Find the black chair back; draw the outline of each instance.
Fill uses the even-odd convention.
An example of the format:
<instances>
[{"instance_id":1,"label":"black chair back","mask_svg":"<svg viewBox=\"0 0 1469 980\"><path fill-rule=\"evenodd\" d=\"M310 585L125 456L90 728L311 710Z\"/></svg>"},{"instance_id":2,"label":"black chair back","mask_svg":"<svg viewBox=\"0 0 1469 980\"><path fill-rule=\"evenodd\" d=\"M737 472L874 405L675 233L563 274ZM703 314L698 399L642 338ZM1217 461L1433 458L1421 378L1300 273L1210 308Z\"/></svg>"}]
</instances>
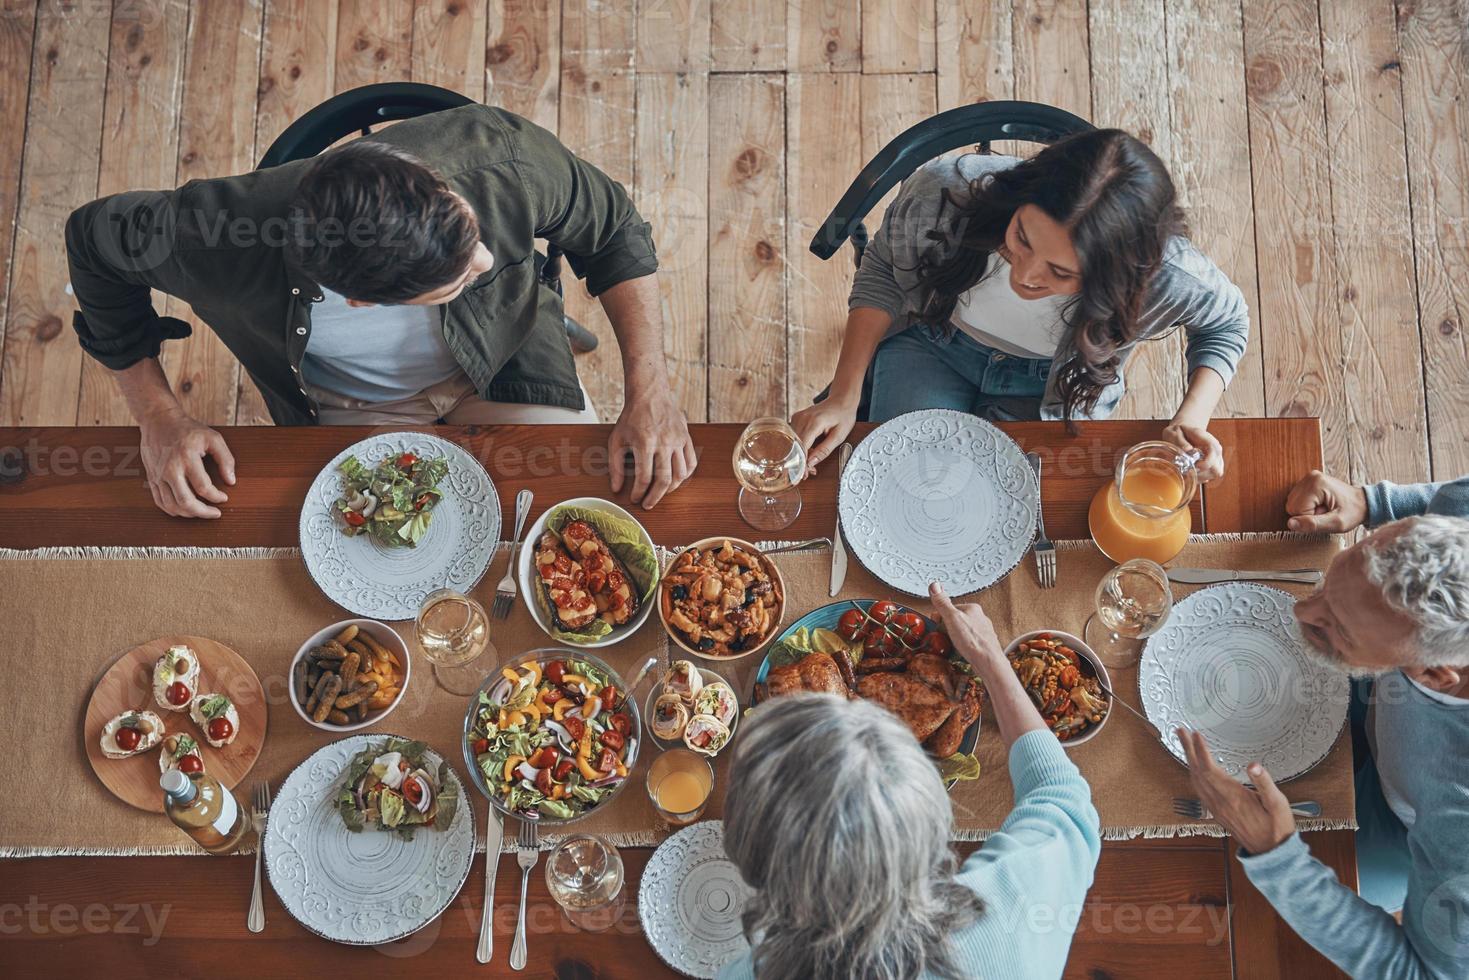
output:
<instances>
[{"instance_id":1,"label":"black chair back","mask_svg":"<svg viewBox=\"0 0 1469 980\"><path fill-rule=\"evenodd\" d=\"M986 153L994 140L1020 140L1048 144L1070 134L1091 130L1093 125L1073 114L1049 105L1023 101L990 101L968 105L942 112L911 127L884 146L860 172L817 231L810 244L810 251L824 260L832 257L846 240L852 239L855 259L859 264L868 236L863 220L883 197L925 163L952 150L976 144Z\"/></svg>"}]
</instances>

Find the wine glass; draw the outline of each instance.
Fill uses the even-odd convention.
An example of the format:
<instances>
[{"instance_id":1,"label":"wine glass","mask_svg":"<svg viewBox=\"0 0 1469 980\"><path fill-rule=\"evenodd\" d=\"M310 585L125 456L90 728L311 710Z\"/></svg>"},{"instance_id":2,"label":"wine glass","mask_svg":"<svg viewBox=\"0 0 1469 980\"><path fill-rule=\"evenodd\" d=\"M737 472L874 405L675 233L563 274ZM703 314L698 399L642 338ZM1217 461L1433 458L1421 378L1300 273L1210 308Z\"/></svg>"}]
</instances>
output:
<instances>
[{"instance_id":1,"label":"wine glass","mask_svg":"<svg viewBox=\"0 0 1469 980\"><path fill-rule=\"evenodd\" d=\"M739 437L733 456L735 474L742 487L739 497L739 510L744 520L754 528L765 531L777 531L789 526L801 512L802 500L797 485L805 474L807 461L804 449L795 432L785 420L777 417L764 417L751 422Z\"/></svg>"},{"instance_id":2,"label":"wine glass","mask_svg":"<svg viewBox=\"0 0 1469 980\"><path fill-rule=\"evenodd\" d=\"M625 901L623 863L616 847L603 838L588 833L569 837L556 847L547 860L546 875L548 890L573 926L585 931L605 931L619 920Z\"/></svg>"},{"instance_id":3,"label":"wine glass","mask_svg":"<svg viewBox=\"0 0 1469 980\"><path fill-rule=\"evenodd\" d=\"M1095 593L1096 613L1089 618L1084 628L1084 634L1088 643L1107 667L1115 669L1129 667L1137 661L1141 648L1141 640L1156 633L1166 621L1172 609L1173 600L1165 568L1153 561L1140 558L1128 561L1114 568L1103 577Z\"/></svg>"},{"instance_id":4,"label":"wine glass","mask_svg":"<svg viewBox=\"0 0 1469 980\"><path fill-rule=\"evenodd\" d=\"M433 665L433 673L440 687L453 694L469 697L478 690L483 679L483 672L472 665L487 651L494 649L490 636L490 622L482 605L474 599L450 589L440 589L426 596L415 621L415 637L420 650Z\"/></svg>"}]
</instances>

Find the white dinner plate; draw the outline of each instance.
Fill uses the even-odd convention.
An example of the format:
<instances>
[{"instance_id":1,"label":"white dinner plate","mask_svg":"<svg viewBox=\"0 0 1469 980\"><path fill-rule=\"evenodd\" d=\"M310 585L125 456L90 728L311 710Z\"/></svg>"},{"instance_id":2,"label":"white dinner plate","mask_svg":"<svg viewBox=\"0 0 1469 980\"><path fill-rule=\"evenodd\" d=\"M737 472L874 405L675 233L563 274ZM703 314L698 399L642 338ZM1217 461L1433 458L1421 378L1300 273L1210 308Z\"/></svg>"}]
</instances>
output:
<instances>
[{"instance_id":1,"label":"white dinner plate","mask_svg":"<svg viewBox=\"0 0 1469 980\"><path fill-rule=\"evenodd\" d=\"M1013 570L1030 546L1035 532L1039 499L1038 483L1019 446L991 423L959 411L936 409L907 413L881 425L858 444L842 476L839 495L840 522L847 544L863 565L890 587L914 596L927 597L929 582L938 581L953 597L989 587Z\"/></svg>"},{"instance_id":2,"label":"white dinner plate","mask_svg":"<svg viewBox=\"0 0 1469 980\"><path fill-rule=\"evenodd\" d=\"M661 844L646 864L639 887L638 911L645 936L659 957L674 969L692 978L714 978L722 967L749 950L740 917L752 892L724 851L722 821L706 821L684 828Z\"/></svg>"},{"instance_id":3,"label":"white dinner plate","mask_svg":"<svg viewBox=\"0 0 1469 980\"><path fill-rule=\"evenodd\" d=\"M459 445L427 433L397 432L371 436L341 451L315 478L303 504L300 519L301 551L310 574L328 597L357 616L397 622L415 617L426 594L445 587L467 594L480 580L494 557L500 530L500 503L494 485L481 463ZM333 507L344 491L338 465L351 454L370 467L388 456L410 451L423 458L447 458L450 468L440 488L445 495L434 508L429 527L416 547L387 548L366 535L347 537Z\"/></svg>"},{"instance_id":4,"label":"white dinner plate","mask_svg":"<svg viewBox=\"0 0 1469 980\"><path fill-rule=\"evenodd\" d=\"M288 913L312 933L339 943L371 946L404 938L432 921L447 908L467 880L475 848L474 817L463 785L451 766L450 778L458 789L458 809L451 825L443 832L420 826L411 842L383 830L348 831L334 802L350 760L370 745L379 746L393 735L375 734L352 736L324 746L300 764L281 785L270 808L262 854L270 882ZM424 756L436 772L442 759L430 749Z\"/></svg>"},{"instance_id":5,"label":"white dinner plate","mask_svg":"<svg viewBox=\"0 0 1469 980\"><path fill-rule=\"evenodd\" d=\"M1140 693L1147 717L1163 733L1165 746L1181 763L1186 757L1173 729L1180 725L1202 732L1221 767L1238 781L1248 783L1246 766L1261 761L1277 783L1305 774L1327 755L1341 731L1348 711L1349 683L1346 675L1320 662L1309 650L1293 615L1294 597L1280 590L1252 583L1227 583L1203 589L1179 601L1165 626L1147 641L1139 663Z\"/></svg>"}]
</instances>

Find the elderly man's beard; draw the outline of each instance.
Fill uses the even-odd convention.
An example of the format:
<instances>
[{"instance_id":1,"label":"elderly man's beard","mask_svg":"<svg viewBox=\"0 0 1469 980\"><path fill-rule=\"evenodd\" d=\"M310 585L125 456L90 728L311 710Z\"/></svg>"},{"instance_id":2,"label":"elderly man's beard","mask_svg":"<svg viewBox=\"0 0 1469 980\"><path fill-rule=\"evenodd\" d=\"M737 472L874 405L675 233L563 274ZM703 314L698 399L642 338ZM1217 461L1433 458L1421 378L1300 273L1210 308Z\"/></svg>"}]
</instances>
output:
<instances>
[{"instance_id":1,"label":"elderly man's beard","mask_svg":"<svg viewBox=\"0 0 1469 980\"><path fill-rule=\"evenodd\" d=\"M1378 667L1349 664L1331 649L1320 642L1311 630L1303 627L1301 632L1305 641L1305 647L1312 659L1336 672L1341 673L1353 678L1372 678L1388 673L1397 668L1388 666Z\"/></svg>"}]
</instances>

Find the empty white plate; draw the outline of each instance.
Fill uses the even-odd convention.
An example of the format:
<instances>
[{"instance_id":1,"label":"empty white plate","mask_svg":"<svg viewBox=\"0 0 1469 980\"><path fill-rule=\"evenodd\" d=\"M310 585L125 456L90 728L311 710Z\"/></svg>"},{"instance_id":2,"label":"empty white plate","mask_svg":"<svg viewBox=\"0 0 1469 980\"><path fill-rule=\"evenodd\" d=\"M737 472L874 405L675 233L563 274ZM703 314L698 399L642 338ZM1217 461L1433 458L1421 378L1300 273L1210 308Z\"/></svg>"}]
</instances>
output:
<instances>
[{"instance_id":1,"label":"empty white plate","mask_svg":"<svg viewBox=\"0 0 1469 980\"><path fill-rule=\"evenodd\" d=\"M744 906L752 893L724 851L722 821L706 821L684 828L661 844L646 864L639 887L639 915L645 936L656 953L672 968L692 978L714 978L722 967L749 950L741 920Z\"/></svg>"}]
</instances>

